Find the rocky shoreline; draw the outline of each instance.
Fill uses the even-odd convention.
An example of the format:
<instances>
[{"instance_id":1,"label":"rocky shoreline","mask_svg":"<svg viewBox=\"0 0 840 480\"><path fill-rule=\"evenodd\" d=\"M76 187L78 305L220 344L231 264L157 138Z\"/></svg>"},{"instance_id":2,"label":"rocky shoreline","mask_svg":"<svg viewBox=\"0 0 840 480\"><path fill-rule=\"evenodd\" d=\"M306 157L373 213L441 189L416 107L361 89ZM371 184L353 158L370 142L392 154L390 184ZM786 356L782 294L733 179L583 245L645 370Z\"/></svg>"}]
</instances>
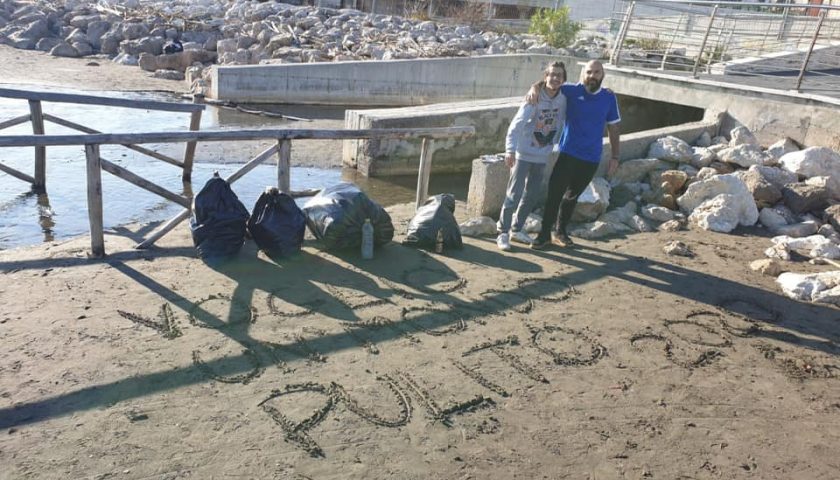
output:
<instances>
[{"instance_id":1,"label":"rocky shoreline","mask_svg":"<svg viewBox=\"0 0 840 480\"><path fill-rule=\"evenodd\" d=\"M606 40L590 37L578 41L568 49L551 48L539 35L506 33L390 15L368 14L354 9L334 9L298 5L294 3L212 0L117 0L96 2L45 0L31 2L0 0L0 42L17 48L41 50L55 56L72 57L106 55L119 64L136 65L160 78L192 82L203 77L210 64L232 65L402 59L525 53L602 58L609 52Z\"/></svg>"}]
</instances>

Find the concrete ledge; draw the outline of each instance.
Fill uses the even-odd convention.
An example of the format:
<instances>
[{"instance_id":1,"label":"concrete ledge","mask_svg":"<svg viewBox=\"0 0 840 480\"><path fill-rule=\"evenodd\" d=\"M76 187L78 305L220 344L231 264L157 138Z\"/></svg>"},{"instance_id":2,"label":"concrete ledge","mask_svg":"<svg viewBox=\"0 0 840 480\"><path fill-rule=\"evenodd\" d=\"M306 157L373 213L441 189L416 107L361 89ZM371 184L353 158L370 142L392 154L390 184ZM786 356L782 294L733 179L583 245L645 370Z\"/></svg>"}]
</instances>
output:
<instances>
[{"instance_id":1,"label":"concrete ledge","mask_svg":"<svg viewBox=\"0 0 840 480\"><path fill-rule=\"evenodd\" d=\"M523 96L505 98L429 105L425 106L368 110L348 110L345 115L345 129L442 127L453 126L475 126L476 136L465 139L436 140L432 165L433 173L453 173L470 171L473 159L485 154L503 151L507 128L523 100ZM354 140L344 142L342 163L355 169L366 176L416 175L419 165L421 140Z\"/></svg>"},{"instance_id":2,"label":"concrete ledge","mask_svg":"<svg viewBox=\"0 0 840 480\"><path fill-rule=\"evenodd\" d=\"M212 79L209 96L218 100L249 103L317 104L359 106L363 105L404 106L524 95L531 84L541 78L542 69L549 61L566 61L570 80L580 71L573 58L547 55L515 54L469 57L427 59L296 64L276 64L237 66L214 66L211 73Z\"/></svg>"}]
</instances>

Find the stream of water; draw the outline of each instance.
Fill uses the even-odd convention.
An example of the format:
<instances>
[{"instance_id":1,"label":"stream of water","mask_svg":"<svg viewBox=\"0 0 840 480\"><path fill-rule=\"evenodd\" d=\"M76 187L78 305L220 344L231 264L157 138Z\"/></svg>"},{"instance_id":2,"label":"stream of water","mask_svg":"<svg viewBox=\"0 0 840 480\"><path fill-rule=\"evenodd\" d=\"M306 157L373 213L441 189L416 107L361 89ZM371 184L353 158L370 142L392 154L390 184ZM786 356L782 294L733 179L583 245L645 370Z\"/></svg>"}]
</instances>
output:
<instances>
[{"instance_id":1,"label":"stream of water","mask_svg":"<svg viewBox=\"0 0 840 480\"><path fill-rule=\"evenodd\" d=\"M47 194L34 194L26 183L0 171L0 250L46 242L52 242L87 234L89 227L87 210L86 163L83 145L66 147L47 147ZM43 112L108 133L168 131L185 131L189 122L189 114L86 105L43 102ZM146 223L166 220L181 211L181 207L109 174L102 173L104 221L106 230L130 223ZM353 181L374 200L385 206L414 200L417 177L370 179L341 168L293 167L291 178L292 190L320 188L342 181ZM102 145L101 156L171 191L182 193L181 169L120 146ZM224 177L238 169L258 149L239 146L243 141L228 144L200 145L193 171L193 188L196 194L216 170ZM219 109L209 106L202 120L202 128L312 128L310 124L292 125L285 121L235 112L220 114ZM266 186L276 183L275 166L269 163L258 167L231 186L249 210ZM33 175L34 148L23 148L0 148L0 162L25 173ZM467 187L467 176L432 177L429 193L450 192L464 200ZM0 98L0 121L28 114L29 108L26 100ZM161 93L100 92L96 95L163 101L178 100ZM331 129L343 115L343 109L308 107L306 113L328 117ZM183 144L143 145L176 158L183 157ZM0 135L25 135L33 133L28 122L2 131ZM46 134L76 134L80 132L46 122ZM214 161L221 157L238 157L232 163ZM330 155L340 155L337 148L325 149ZM339 158L326 164L340 165ZM297 200L301 206L306 202L306 198ZM7 88L24 88L11 85L2 85ZM202 163L208 157L212 163Z\"/></svg>"}]
</instances>

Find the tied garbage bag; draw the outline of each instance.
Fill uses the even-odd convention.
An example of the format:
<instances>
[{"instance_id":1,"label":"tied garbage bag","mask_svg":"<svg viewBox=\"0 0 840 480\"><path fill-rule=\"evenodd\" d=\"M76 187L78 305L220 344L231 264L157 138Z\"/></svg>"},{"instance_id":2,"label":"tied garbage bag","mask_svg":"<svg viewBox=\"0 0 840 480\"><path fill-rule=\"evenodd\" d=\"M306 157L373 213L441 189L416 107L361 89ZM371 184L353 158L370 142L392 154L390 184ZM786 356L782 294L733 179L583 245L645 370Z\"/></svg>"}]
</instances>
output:
<instances>
[{"instance_id":1,"label":"tied garbage bag","mask_svg":"<svg viewBox=\"0 0 840 480\"><path fill-rule=\"evenodd\" d=\"M241 248L244 242L247 221L249 215L247 209L240 201L227 182L215 173L195 197L193 203L193 210L190 226L194 244L198 250L200 257L206 259L230 256L236 254Z\"/></svg>"},{"instance_id":2,"label":"tied garbage bag","mask_svg":"<svg viewBox=\"0 0 840 480\"><path fill-rule=\"evenodd\" d=\"M271 255L288 256L299 251L303 242L306 225L306 218L291 196L280 192L276 188L271 187L261 194L256 203L247 224L249 232L260 249Z\"/></svg>"},{"instance_id":3,"label":"tied garbage bag","mask_svg":"<svg viewBox=\"0 0 840 480\"><path fill-rule=\"evenodd\" d=\"M435 249L437 241L438 231L442 234L443 249L459 249L463 247L461 232L454 215L455 207L455 197L451 194L440 194L429 198L417 211L409 224L407 233L402 243L420 248Z\"/></svg>"},{"instance_id":4,"label":"tied garbage bag","mask_svg":"<svg viewBox=\"0 0 840 480\"><path fill-rule=\"evenodd\" d=\"M303 209L309 229L318 240L322 242L327 250L360 249L362 241L362 228L366 219L370 219L374 229L373 240L377 247L392 240L394 232L393 223L388 213L379 205L370 199L354 184L342 182L325 189L306 203Z\"/></svg>"}]
</instances>

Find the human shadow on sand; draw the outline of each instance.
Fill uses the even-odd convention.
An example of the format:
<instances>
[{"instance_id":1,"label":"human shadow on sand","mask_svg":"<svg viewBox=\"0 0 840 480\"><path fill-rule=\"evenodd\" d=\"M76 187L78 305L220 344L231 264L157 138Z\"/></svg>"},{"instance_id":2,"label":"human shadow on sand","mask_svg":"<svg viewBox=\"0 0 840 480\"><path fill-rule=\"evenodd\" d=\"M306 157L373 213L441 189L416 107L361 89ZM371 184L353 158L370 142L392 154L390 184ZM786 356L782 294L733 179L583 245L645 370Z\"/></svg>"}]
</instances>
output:
<instances>
[{"instance_id":1,"label":"human shadow on sand","mask_svg":"<svg viewBox=\"0 0 840 480\"><path fill-rule=\"evenodd\" d=\"M334 293L325 287L352 289L372 298L398 302L401 296L408 294L446 310L445 314L435 308L413 310L410 321L404 316L392 320L403 325L396 329L378 329L374 337L377 342L401 337L409 327L417 332L448 328L459 322L475 320L548 296L562 297L569 289L600 280L613 279L638 285L640 294L647 288L738 315L759 326L750 335L782 341L837 356L838 322L840 312L834 308L797 302L771 292L686 268L641 257L591 247L532 253L527 256L496 255L495 274L505 279L504 271L536 272L541 269L529 259L534 255L553 261L563 270L516 283L510 287L470 297L450 288L435 287L441 278L414 274L419 271L460 277L438 257L394 244L378 250L374 261L362 261L350 254L345 255L348 267L331 260L333 254L304 252L300 257L268 261L249 249L234 261L215 268L237 282L231 297L237 303L252 305L257 291L271 292L288 305L313 309L319 316L343 323L358 322L358 316L346 304L312 305L296 297L300 292L317 288L323 295ZM0 429L45 420L206 381L208 369L218 376L241 375L253 367L242 354L209 360L200 366L195 364L88 387L65 394L0 409ZM290 344L276 345L284 352L280 356L250 335L248 323L224 321L145 274L122 262L113 261L112 266L145 287L190 312L200 322L217 330L256 354L263 367L272 363L300 361L306 357ZM307 348L325 355L345 349L360 348L360 343L350 330L344 329L307 339ZM448 253L452 261L488 265L493 256L483 249L472 247L459 252ZM604 314L615 315L615 307ZM620 305L631 310L633 305Z\"/></svg>"}]
</instances>

